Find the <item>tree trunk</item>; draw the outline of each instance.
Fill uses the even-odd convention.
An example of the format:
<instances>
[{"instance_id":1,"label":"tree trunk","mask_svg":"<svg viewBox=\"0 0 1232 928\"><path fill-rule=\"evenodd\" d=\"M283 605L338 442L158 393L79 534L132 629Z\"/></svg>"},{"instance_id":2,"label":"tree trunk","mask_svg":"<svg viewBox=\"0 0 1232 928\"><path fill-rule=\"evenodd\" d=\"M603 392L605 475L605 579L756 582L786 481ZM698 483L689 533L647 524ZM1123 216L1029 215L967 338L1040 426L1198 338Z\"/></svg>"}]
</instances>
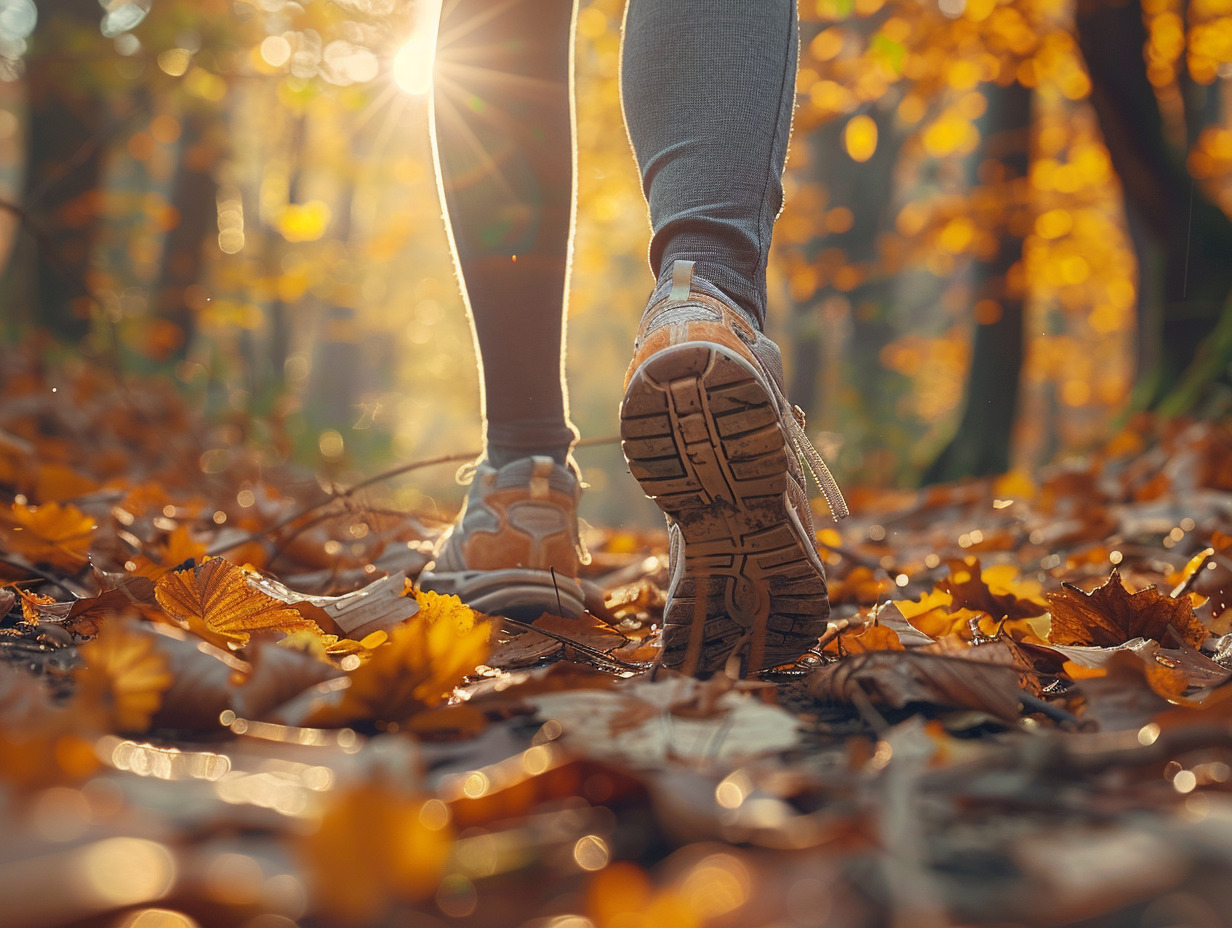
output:
<instances>
[{"instance_id":1,"label":"tree trunk","mask_svg":"<svg viewBox=\"0 0 1232 928\"><path fill-rule=\"evenodd\" d=\"M1147 77L1143 50L1147 36L1139 0L1078 0L1075 18L1078 40L1092 83L1091 100L1130 211L1141 218L1144 233L1153 238L1163 254L1162 324L1157 332L1143 331L1140 338L1159 338L1157 370L1139 370L1139 379L1152 385L1141 392L1144 404L1158 407L1166 401L1219 321L1232 288L1232 221L1208 198L1185 169L1185 152L1175 150L1169 143L1158 101ZM1186 108L1193 119L1204 109L1191 102ZM1187 135L1195 139L1198 127L1187 127ZM1151 249L1139 247L1140 256Z\"/></svg>"},{"instance_id":2,"label":"tree trunk","mask_svg":"<svg viewBox=\"0 0 1232 928\"><path fill-rule=\"evenodd\" d=\"M948 481L965 476L984 476L1008 471L1024 353L1024 293L1009 290L1009 270L1022 259L1023 237L1010 231L1008 219L1001 233L999 250L992 260L976 266L976 300L990 299L999 304L999 312L976 320L964 410L954 437L923 474L923 483ZM1004 88L988 88L988 114L983 121L983 154L997 163L999 176L993 182L1002 187L1001 200L1014 208L1026 208L1027 194L1022 188L1027 183L1032 91L1016 82Z\"/></svg>"}]
</instances>

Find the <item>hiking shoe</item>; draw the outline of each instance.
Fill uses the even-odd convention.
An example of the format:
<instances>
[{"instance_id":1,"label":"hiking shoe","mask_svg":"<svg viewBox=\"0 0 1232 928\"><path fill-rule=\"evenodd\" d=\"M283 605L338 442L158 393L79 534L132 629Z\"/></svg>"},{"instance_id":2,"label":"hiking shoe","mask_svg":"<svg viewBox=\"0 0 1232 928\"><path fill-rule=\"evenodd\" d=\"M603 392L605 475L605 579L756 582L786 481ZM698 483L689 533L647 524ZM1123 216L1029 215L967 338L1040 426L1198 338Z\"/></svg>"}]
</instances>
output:
<instances>
[{"instance_id":1,"label":"hiking shoe","mask_svg":"<svg viewBox=\"0 0 1232 928\"><path fill-rule=\"evenodd\" d=\"M703 676L724 668L733 653L741 660L743 674L792 663L813 646L824 629L830 612L823 566L817 551L804 471L806 467L822 489L836 519L847 514L846 506L825 464L804 435L801 413L784 398L780 350L706 281L692 278L692 262L676 261L670 294L646 310L636 339L620 413L622 446L632 474L668 517L671 542L669 587L664 612L664 664Z\"/></svg>"},{"instance_id":2,"label":"hiking shoe","mask_svg":"<svg viewBox=\"0 0 1232 928\"><path fill-rule=\"evenodd\" d=\"M536 456L514 461L498 469L481 460L473 466L473 482L455 523L439 538L433 559L419 577L419 588L457 596L477 611L531 622L546 612L571 618L584 612L584 595L578 580L580 564L588 560L578 537L577 507L582 490L576 469L557 464L552 458Z\"/></svg>"}]
</instances>

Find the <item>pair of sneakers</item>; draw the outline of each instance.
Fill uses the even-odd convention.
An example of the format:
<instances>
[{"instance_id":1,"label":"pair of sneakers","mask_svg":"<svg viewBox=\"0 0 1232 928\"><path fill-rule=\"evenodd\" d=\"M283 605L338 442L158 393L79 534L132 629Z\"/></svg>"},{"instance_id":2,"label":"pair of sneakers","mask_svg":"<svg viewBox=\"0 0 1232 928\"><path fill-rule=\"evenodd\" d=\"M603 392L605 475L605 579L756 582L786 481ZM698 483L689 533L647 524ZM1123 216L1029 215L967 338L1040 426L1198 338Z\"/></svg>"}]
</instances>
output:
<instances>
[{"instance_id":1,"label":"pair of sneakers","mask_svg":"<svg viewBox=\"0 0 1232 928\"><path fill-rule=\"evenodd\" d=\"M846 515L846 507L825 465L804 434L802 414L785 400L780 350L708 283L693 276L691 262L677 261L670 291L643 314L620 410L622 446L632 474L668 517L670 581L664 610L663 663L691 674L707 675L723 669L734 655L746 674L792 663L814 645L830 614L824 570L817 552L805 471L817 480L835 517ZM578 539L577 514L580 486L576 469L547 458L527 458L498 469L480 461L462 513L438 544L436 557L419 578L422 588L456 594L480 611L532 619L545 612L577 616L585 603L578 575L584 556Z\"/></svg>"}]
</instances>

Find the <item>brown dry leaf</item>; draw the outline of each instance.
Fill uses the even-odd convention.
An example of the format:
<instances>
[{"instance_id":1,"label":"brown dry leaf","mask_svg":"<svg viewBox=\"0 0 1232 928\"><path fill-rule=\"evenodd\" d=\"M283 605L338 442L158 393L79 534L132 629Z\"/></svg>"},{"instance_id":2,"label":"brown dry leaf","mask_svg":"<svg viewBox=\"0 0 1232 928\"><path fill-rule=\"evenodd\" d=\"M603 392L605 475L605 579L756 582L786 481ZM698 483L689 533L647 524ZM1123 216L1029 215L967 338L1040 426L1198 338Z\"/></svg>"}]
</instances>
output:
<instances>
[{"instance_id":1,"label":"brown dry leaf","mask_svg":"<svg viewBox=\"0 0 1232 928\"><path fill-rule=\"evenodd\" d=\"M240 568L217 557L194 569L165 574L155 584L155 595L158 602L170 616L207 640L216 642L221 638L223 642L241 647L247 644L252 633L266 631L286 633L303 630L322 635L321 629L294 609L253 588L248 582L249 575Z\"/></svg>"},{"instance_id":2,"label":"brown dry leaf","mask_svg":"<svg viewBox=\"0 0 1232 928\"><path fill-rule=\"evenodd\" d=\"M149 633L155 638L159 652L166 656L173 681L163 695L162 704L149 722L152 728L177 729L202 731L218 728L220 713L234 705L237 684L249 673L250 666L225 650L191 637L179 629L166 626L152 626Z\"/></svg>"},{"instance_id":3,"label":"brown dry leaf","mask_svg":"<svg viewBox=\"0 0 1232 928\"><path fill-rule=\"evenodd\" d=\"M489 625L455 596L443 596L429 592L416 592L420 611L406 623L393 629L387 643L376 649L369 660L351 674L352 685L342 693L339 702L323 704L307 724L331 726L361 720L401 722L424 709L441 703L455 686L487 658L489 651Z\"/></svg>"},{"instance_id":4,"label":"brown dry leaf","mask_svg":"<svg viewBox=\"0 0 1232 928\"><path fill-rule=\"evenodd\" d=\"M876 706L902 709L915 702L949 707L980 710L1007 720L1018 719L1020 708L1018 670L1012 665L985 662L977 658L908 652L875 651L850 657L821 667L810 676L809 691L816 699L851 703L857 693Z\"/></svg>"},{"instance_id":5,"label":"brown dry leaf","mask_svg":"<svg viewBox=\"0 0 1232 928\"><path fill-rule=\"evenodd\" d=\"M1119 651L1110 658L1099 676L1085 677L1076 681L1077 688L1084 698L1083 717L1098 723L1103 731L1138 729L1171 706L1193 706L1191 702L1180 696L1188 684L1182 672L1162 666L1152 658L1145 658L1128 651Z\"/></svg>"},{"instance_id":6,"label":"brown dry leaf","mask_svg":"<svg viewBox=\"0 0 1232 928\"><path fill-rule=\"evenodd\" d=\"M1137 637L1165 642L1169 627L1173 628L1183 641L1195 647L1200 646L1207 636L1206 628L1195 617L1191 601L1185 597L1174 600L1152 587L1130 594L1121 581L1119 571L1114 568L1107 582L1089 594L1070 584L1063 584L1063 591L1046 594L1052 611L1051 641L1058 644L1077 645L1117 646Z\"/></svg>"},{"instance_id":7,"label":"brown dry leaf","mask_svg":"<svg viewBox=\"0 0 1232 928\"><path fill-rule=\"evenodd\" d=\"M162 705L164 695L174 681L169 659L159 648L155 635L130 623L124 623L105 628L97 639L81 646L80 653L85 665L76 675L77 687L75 698L79 711L103 729L129 733L145 732Z\"/></svg>"},{"instance_id":8,"label":"brown dry leaf","mask_svg":"<svg viewBox=\"0 0 1232 928\"><path fill-rule=\"evenodd\" d=\"M94 518L72 505L49 502L39 507L13 502L9 522L2 526L2 536L10 550L36 563L45 563L74 573L88 562L90 547L98 527Z\"/></svg>"},{"instance_id":9,"label":"brown dry leaf","mask_svg":"<svg viewBox=\"0 0 1232 928\"><path fill-rule=\"evenodd\" d=\"M273 711L306 690L324 681L340 676L342 672L330 664L311 654L293 647L278 646L266 640L260 640L253 643L248 652L252 667L251 673L235 694L232 706L241 717L252 719L263 719Z\"/></svg>"},{"instance_id":10,"label":"brown dry leaf","mask_svg":"<svg viewBox=\"0 0 1232 928\"><path fill-rule=\"evenodd\" d=\"M453 838L447 807L438 800L416 795L379 780L330 797L316 830L301 837L291 836L291 851L302 856L307 868L314 907L327 921L347 926L375 924L395 899L414 902L431 896L443 875L451 853Z\"/></svg>"}]
</instances>

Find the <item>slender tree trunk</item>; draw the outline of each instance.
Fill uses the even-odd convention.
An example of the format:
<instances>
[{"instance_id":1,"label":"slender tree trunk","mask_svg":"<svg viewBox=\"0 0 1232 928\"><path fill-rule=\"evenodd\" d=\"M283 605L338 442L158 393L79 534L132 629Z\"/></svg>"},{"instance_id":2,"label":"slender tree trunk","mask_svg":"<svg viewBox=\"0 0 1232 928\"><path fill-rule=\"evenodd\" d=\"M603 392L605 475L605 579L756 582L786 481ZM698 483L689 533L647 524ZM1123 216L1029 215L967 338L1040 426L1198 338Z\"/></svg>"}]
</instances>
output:
<instances>
[{"instance_id":1,"label":"slender tree trunk","mask_svg":"<svg viewBox=\"0 0 1232 928\"><path fill-rule=\"evenodd\" d=\"M27 62L27 85L29 89L29 157L24 205L46 236L38 248L32 271L35 304L27 310L28 321L46 329L63 342L75 343L89 333L94 308L82 285L98 225L100 205L99 186L106 114L104 105L95 95L75 94L66 89L65 72L72 64L52 55L40 40L43 30L36 30ZM54 16L96 29L101 9L96 0L57 0Z\"/></svg>"},{"instance_id":2,"label":"slender tree trunk","mask_svg":"<svg viewBox=\"0 0 1232 928\"><path fill-rule=\"evenodd\" d=\"M922 476L925 483L1001 473L1009 469L1024 352L1024 293L1009 289L1010 269L1022 260L1023 238L1011 231L1009 222L1001 233L999 250L992 260L976 266L976 301L991 300L999 308L981 313L976 322L964 409L956 434ZM1029 89L1017 83L1002 88L988 88L989 104L983 127L984 145L983 157L996 163L999 176L991 181L1002 188L1001 200L1013 209L1026 209L1030 197L1026 189L1029 160L1032 94Z\"/></svg>"},{"instance_id":3,"label":"slender tree trunk","mask_svg":"<svg viewBox=\"0 0 1232 928\"><path fill-rule=\"evenodd\" d=\"M166 353L160 360L179 360L185 357L195 331L195 310L188 305L187 291L201 280L205 255L204 246L215 225L217 185L213 170L218 155L211 153L209 137L210 115L198 110L186 110L182 116L182 138L180 158L171 194L171 202L178 213L178 222L167 235L158 279L154 290L153 309L156 317L178 330L178 335L159 340Z\"/></svg>"}]
</instances>

